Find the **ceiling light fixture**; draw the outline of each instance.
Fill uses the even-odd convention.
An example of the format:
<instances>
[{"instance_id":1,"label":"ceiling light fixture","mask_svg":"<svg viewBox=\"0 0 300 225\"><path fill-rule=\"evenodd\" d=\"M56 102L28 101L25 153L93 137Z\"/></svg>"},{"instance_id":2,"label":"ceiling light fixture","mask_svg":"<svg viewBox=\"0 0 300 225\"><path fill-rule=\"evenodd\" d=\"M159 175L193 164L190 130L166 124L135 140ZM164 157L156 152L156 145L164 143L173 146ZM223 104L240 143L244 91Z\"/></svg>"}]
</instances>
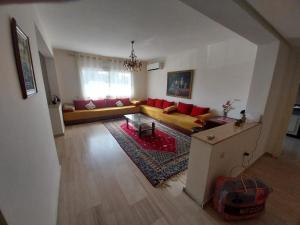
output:
<instances>
[{"instance_id":1,"label":"ceiling light fixture","mask_svg":"<svg viewBox=\"0 0 300 225\"><path fill-rule=\"evenodd\" d=\"M132 48L131 53L128 60L127 58L124 62L124 68L129 71L141 71L142 65L142 63L139 59L138 61L136 54L135 56L134 46L133 48L134 42L135 41L131 41Z\"/></svg>"}]
</instances>

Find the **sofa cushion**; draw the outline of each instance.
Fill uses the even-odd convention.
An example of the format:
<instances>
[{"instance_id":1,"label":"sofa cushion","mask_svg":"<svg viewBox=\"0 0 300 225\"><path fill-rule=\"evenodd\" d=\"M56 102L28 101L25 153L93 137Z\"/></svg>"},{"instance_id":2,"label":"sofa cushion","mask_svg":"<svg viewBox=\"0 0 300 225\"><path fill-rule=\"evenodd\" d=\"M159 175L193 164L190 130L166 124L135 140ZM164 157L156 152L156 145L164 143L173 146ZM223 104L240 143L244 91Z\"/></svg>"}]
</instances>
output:
<instances>
[{"instance_id":1,"label":"sofa cushion","mask_svg":"<svg viewBox=\"0 0 300 225\"><path fill-rule=\"evenodd\" d=\"M195 117L177 112L173 112L169 114L165 113L163 113L163 110L158 108L145 105L141 105L141 112L153 118L163 122L164 123L168 124L173 125L176 127L180 127L181 129L185 130L189 133L191 133L193 127L202 127L202 125L200 124L195 123Z\"/></svg>"},{"instance_id":2,"label":"sofa cushion","mask_svg":"<svg viewBox=\"0 0 300 225\"><path fill-rule=\"evenodd\" d=\"M133 103L131 103L129 98L122 98L118 99L123 103L124 106L128 106L132 104Z\"/></svg>"},{"instance_id":3,"label":"sofa cushion","mask_svg":"<svg viewBox=\"0 0 300 225\"><path fill-rule=\"evenodd\" d=\"M173 106L170 106L166 108L163 109L163 112L167 114L169 114L173 112L177 111L177 107L175 105L171 105Z\"/></svg>"},{"instance_id":4,"label":"sofa cushion","mask_svg":"<svg viewBox=\"0 0 300 225\"><path fill-rule=\"evenodd\" d=\"M149 98L148 97L147 104L149 106L153 106L154 108L155 104L155 99Z\"/></svg>"},{"instance_id":5,"label":"sofa cushion","mask_svg":"<svg viewBox=\"0 0 300 225\"><path fill-rule=\"evenodd\" d=\"M162 106L163 109L167 108L174 105L174 102L171 102L164 100Z\"/></svg>"},{"instance_id":6,"label":"sofa cushion","mask_svg":"<svg viewBox=\"0 0 300 225\"><path fill-rule=\"evenodd\" d=\"M210 112L208 113L196 116L197 119L203 121L205 121L209 119L213 116L213 113Z\"/></svg>"},{"instance_id":7,"label":"sofa cushion","mask_svg":"<svg viewBox=\"0 0 300 225\"><path fill-rule=\"evenodd\" d=\"M194 105L193 107L190 115L192 116L196 116L205 114L209 112L209 108L207 107L199 107Z\"/></svg>"},{"instance_id":8,"label":"sofa cushion","mask_svg":"<svg viewBox=\"0 0 300 225\"><path fill-rule=\"evenodd\" d=\"M100 99L98 100L93 100L93 102L97 109L98 108L102 108L106 107L106 100L104 99Z\"/></svg>"},{"instance_id":9,"label":"sofa cushion","mask_svg":"<svg viewBox=\"0 0 300 225\"><path fill-rule=\"evenodd\" d=\"M85 108L89 110L92 110L96 108L96 107L92 101L89 101L89 103L85 105Z\"/></svg>"},{"instance_id":10,"label":"sofa cushion","mask_svg":"<svg viewBox=\"0 0 300 225\"><path fill-rule=\"evenodd\" d=\"M120 100L119 99L116 103L116 106L119 107L123 107L124 105L122 101Z\"/></svg>"},{"instance_id":11,"label":"sofa cushion","mask_svg":"<svg viewBox=\"0 0 300 225\"><path fill-rule=\"evenodd\" d=\"M180 102L179 103L177 107L178 112L188 115L190 115L190 114L192 110L193 106L192 104L188 104Z\"/></svg>"},{"instance_id":12,"label":"sofa cushion","mask_svg":"<svg viewBox=\"0 0 300 225\"><path fill-rule=\"evenodd\" d=\"M74 100L73 103L76 111L77 110L85 110L86 108L85 106L91 101L89 100Z\"/></svg>"},{"instance_id":13,"label":"sofa cushion","mask_svg":"<svg viewBox=\"0 0 300 225\"><path fill-rule=\"evenodd\" d=\"M106 106L109 107L116 107L116 105L117 107L116 102L120 100L117 99L106 99Z\"/></svg>"},{"instance_id":14,"label":"sofa cushion","mask_svg":"<svg viewBox=\"0 0 300 225\"><path fill-rule=\"evenodd\" d=\"M161 99L156 99L155 102L155 107L160 108L162 108L163 102L163 100Z\"/></svg>"},{"instance_id":15,"label":"sofa cushion","mask_svg":"<svg viewBox=\"0 0 300 225\"><path fill-rule=\"evenodd\" d=\"M139 107L137 107L133 105L129 106L117 107L110 107L102 108L91 110L77 110L73 112L67 112L63 114L64 116L64 121L68 124L70 124L74 122L79 121L89 120L97 118L107 118L118 115L130 114L139 112Z\"/></svg>"}]
</instances>

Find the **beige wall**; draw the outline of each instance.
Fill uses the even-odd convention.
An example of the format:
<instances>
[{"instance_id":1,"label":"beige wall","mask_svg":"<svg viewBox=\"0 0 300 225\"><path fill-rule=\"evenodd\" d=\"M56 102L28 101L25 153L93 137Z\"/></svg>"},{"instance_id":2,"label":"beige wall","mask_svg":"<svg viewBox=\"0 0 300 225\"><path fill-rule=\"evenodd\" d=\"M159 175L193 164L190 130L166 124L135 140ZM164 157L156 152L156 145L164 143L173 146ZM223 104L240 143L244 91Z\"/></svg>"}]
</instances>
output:
<instances>
[{"instance_id":1,"label":"beige wall","mask_svg":"<svg viewBox=\"0 0 300 225\"><path fill-rule=\"evenodd\" d=\"M282 41L279 44L279 48L272 79L272 81L262 120L262 129L257 149L255 154L260 154L263 152L268 152L275 156L279 156L283 150L282 145L287 131L288 123L296 97L298 88L299 88L300 73L296 71L297 56L294 52L292 48Z\"/></svg>"},{"instance_id":2,"label":"beige wall","mask_svg":"<svg viewBox=\"0 0 300 225\"><path fill-rule=\"evenodd\" d=\"M74 55L70 54L71 52L66 50L54 49L54 53L55 63L57 71L58 77L58 81L61 91L61 95L63 102L71 102L75 99L81 98L80 87L80 82L77 64L76 59ZM144 99L146 96L147 87L146 84L146 76L145 63L142 71L133 74L134 92L134 98L139 98Z\"/></svg>"},{"instance_id":3,"label":"beige wall","mask_svg":"<svg viewBox=\"0 0 300 225\"><path fill-rule=\"evenodd\" d=\"M162 98L178 102L180 101L193 104L210 107L218 113L222 115L222 105L227 100L239 99L240 101L234 103L235 109L229 113L229 116L239 118L241 110L246 108L250 85L252 78L256 54L257 46L243 38L236 38L202 47L198 49L170 56L164 59L164 68L161 70L152 71L148 73L148 96L155 98ZM166 96L167 78L167 73L171 71L186 70L191 69L195 71L193 84L192 99L185 99Z\"/></svg>"},{"instance_id":4,"label":"beige wall","mask_svg":"<svg viewBox=\"0 0 300 225\"><path fill-rule=\"evenodd\" d=\"M34 23L39 23L33 6L0 6L0 31L1 35L0 48L0 75L1 79L0 86L0 144L1 148L0 155L0 207L9 225L56 225L60 172L51 125L39 59ZM10 23L10 17L15 17L21 27L30 39L32 56L37 85L39 93L23 101L22 97L15 62L11 38Z\"/></svg>"}]
</instances>

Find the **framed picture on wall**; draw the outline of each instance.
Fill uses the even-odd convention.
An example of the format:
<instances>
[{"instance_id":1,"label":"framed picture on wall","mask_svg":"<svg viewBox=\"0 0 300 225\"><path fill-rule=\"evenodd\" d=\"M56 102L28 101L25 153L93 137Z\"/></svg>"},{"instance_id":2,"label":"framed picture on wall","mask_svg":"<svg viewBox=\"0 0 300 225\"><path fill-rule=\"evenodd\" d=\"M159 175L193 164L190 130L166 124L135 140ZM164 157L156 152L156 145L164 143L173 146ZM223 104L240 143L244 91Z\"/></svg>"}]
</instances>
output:
<instances>
[{"instance_id":1,"label":"framed picture on wall","mask_svg":"<svg viewBox=\"0 0 300 225\"><path fill-rule=\"evenodd\" d=\"M184 70L186 71L182 71L168 72L167 77L167 95L169 96L192 99L191 98L193 81L193 77L194 71L192 70Z\"/></svg>"},{"instance_id":2,"label":"framed picture on wall","mask_svg":"<svg viewBox=\"0 0 300 225\"><path fill-rule=\"evenodd\" d=\"M31 52L30 47L29 38L22 30L18 25L15 19L13 17L11 20L11 30L13 46L16 64L19 79L23 98L25 99L37 93L37 88L36 83L33 66Z\"/></svg>"}]
</instances>

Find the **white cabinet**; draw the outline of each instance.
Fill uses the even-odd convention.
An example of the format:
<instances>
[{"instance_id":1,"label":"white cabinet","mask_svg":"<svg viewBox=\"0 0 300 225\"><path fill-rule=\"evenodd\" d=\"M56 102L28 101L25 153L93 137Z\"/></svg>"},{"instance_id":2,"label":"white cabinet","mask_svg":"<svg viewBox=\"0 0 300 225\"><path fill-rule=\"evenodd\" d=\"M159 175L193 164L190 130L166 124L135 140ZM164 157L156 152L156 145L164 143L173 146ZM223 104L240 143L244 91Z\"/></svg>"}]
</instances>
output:
<instances>
[{"instance_id":1,"label":"white cabinet","mask_svg":"<svg viewBox=\"0 0 300 225\"><path fill-rule=\"evenodd\" d=\"M292 115L292 116L289 122L288 129L288 134L293 135L297 135L299 130L300 124L300 116L298 115Z\"/></svg>"},{"instance_id":2,"label":"white cabinet","mask_svg":"<svg viewBox=\"0 0 300 225\"><path fill-rule=\"evenodd\" d=\"M49 105L49 110L52 127L53 132L54 136L56 136L63 135L64 133L65 128L63 120L62 109L62 104L60 103L55 104L57 105Z\"/></svg>"}]
</instances>

